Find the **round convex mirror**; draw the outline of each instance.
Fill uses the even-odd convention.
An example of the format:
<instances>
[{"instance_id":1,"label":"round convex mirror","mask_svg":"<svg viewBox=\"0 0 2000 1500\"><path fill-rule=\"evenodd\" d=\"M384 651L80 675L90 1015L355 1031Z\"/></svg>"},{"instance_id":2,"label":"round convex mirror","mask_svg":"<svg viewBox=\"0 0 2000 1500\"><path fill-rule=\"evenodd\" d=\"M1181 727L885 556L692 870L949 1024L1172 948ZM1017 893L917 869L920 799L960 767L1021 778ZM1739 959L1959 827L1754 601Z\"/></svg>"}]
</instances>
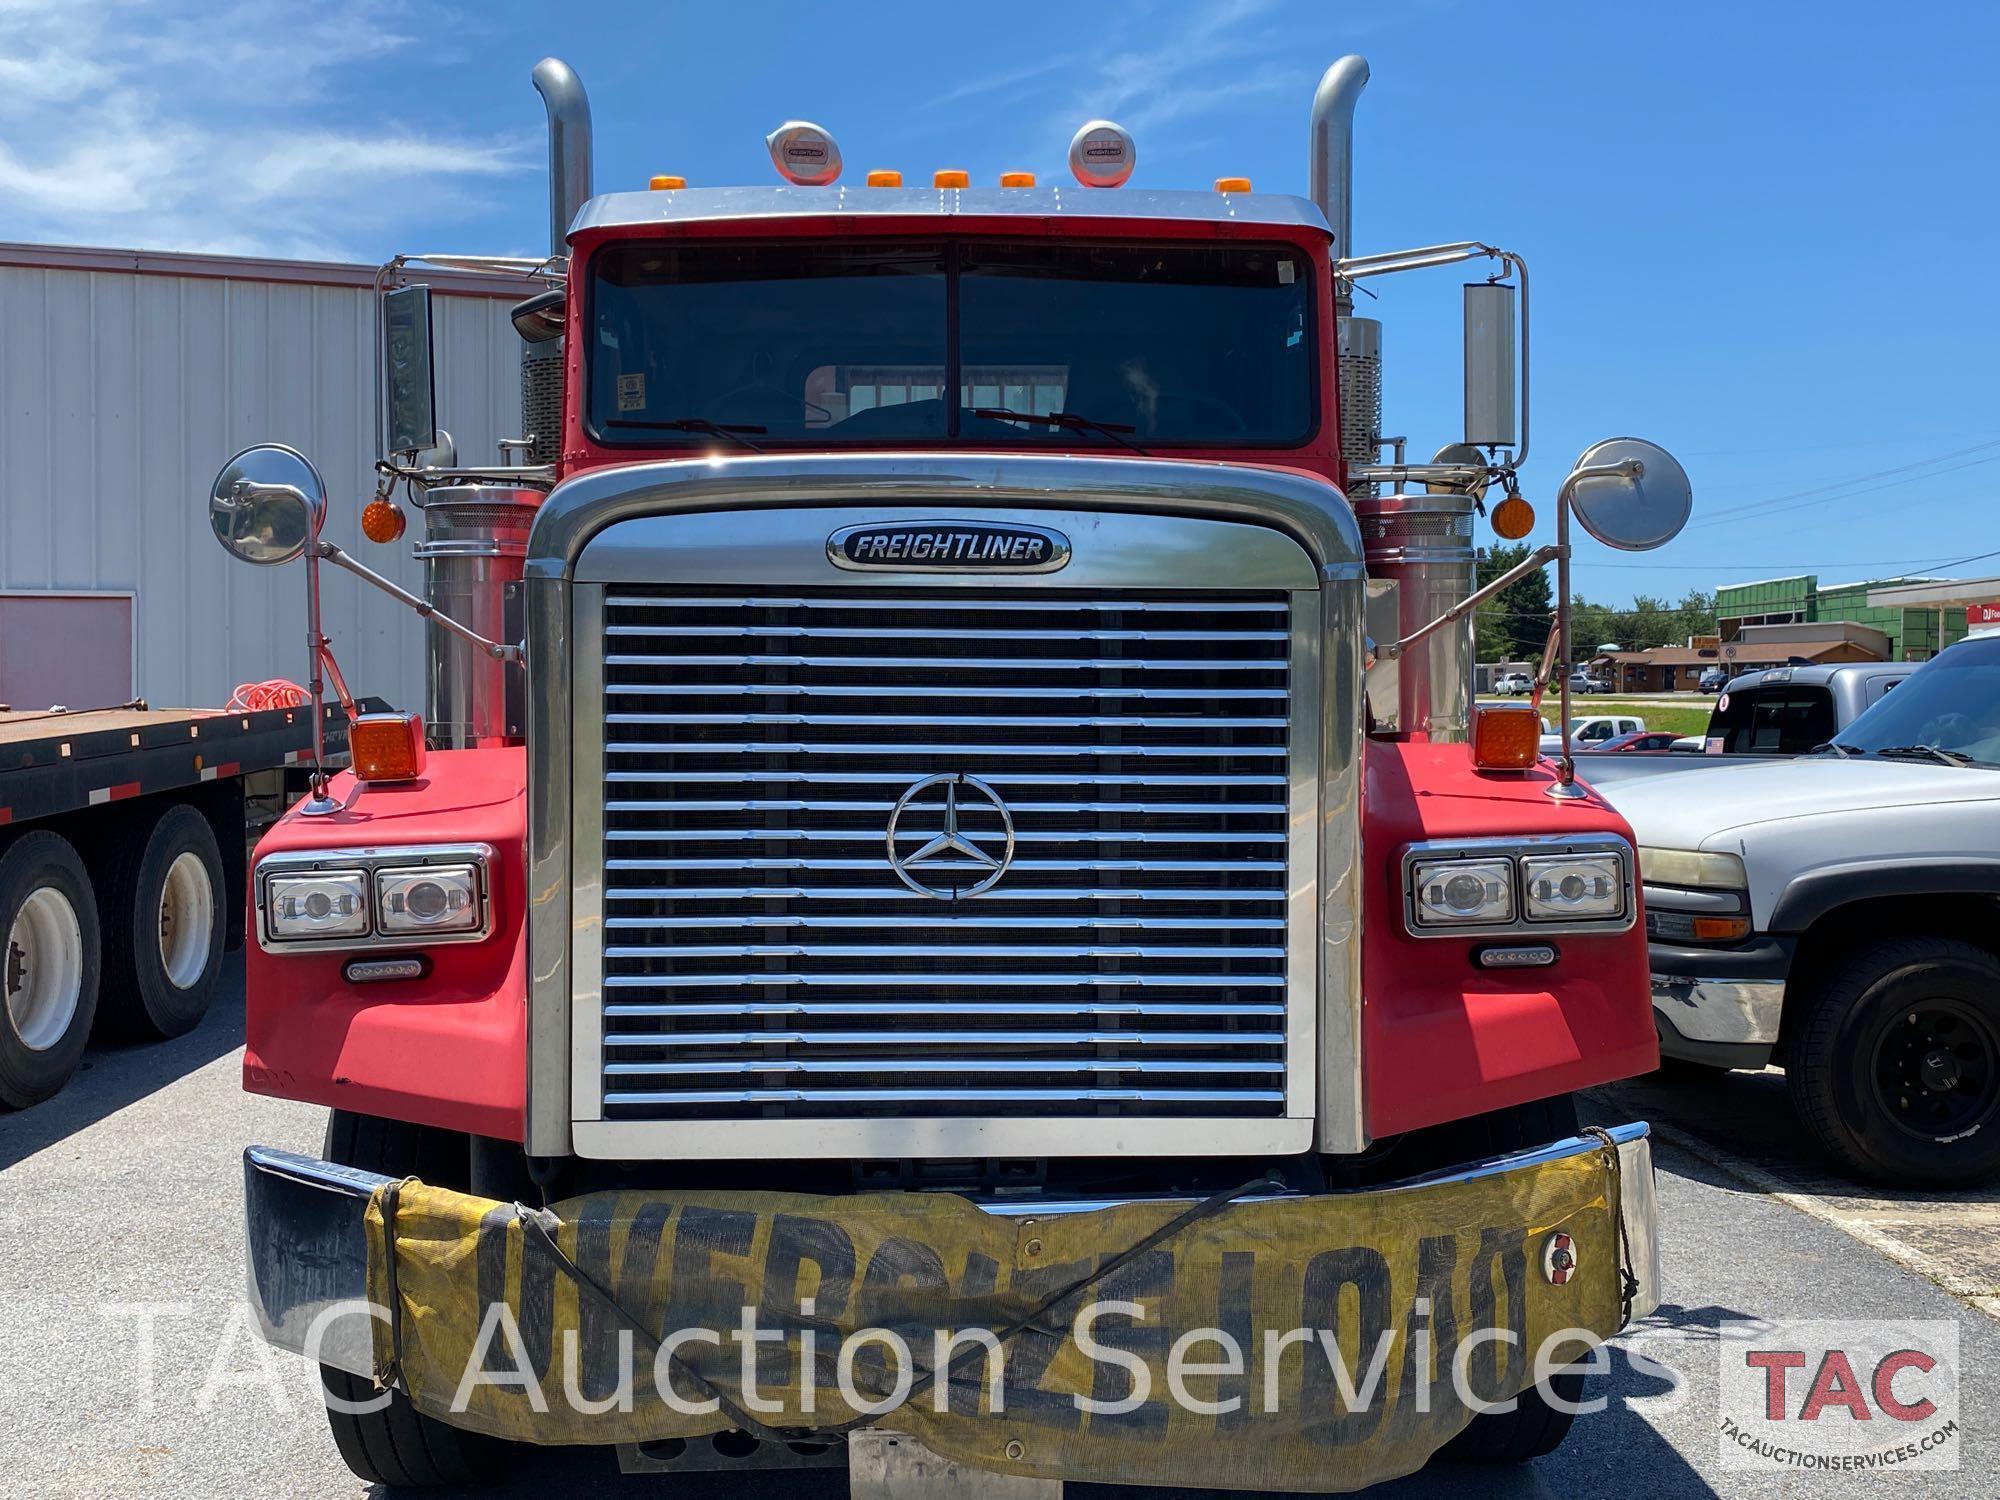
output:
<instances>
[{"instance_id":1,"label":"round convex mirror","mask_svg":"<svg viewBox=\"0 0 2000 1500\"><path fill-rule=\"evenodd\" d=\"M1679 462L1661 446L1637 438L1613 438L1592 446L1578 459L1576 469L1596 468L1636 462L1639 471L1630 475L1578 479L1571 488L1571 504L1578 523L1597 541L1616 549L1635 552L1657 549L1678 535L1691 516L1691 483Z\"/></svg>"},{"instance_id":2,"label":"round convex mirror","mask_svg":"<svg viewBox=\"0 0 2000 1500\"><path fill-rule=\"evenodd\" d=\"M252 446L234 456L218 474L207 502L211 527L221 545L239 560L261 566L284 564L300 556L318 534L325 515L326 493L322 479L310 461L297 451L278 444Z\"/></svg>"}]
</instances>

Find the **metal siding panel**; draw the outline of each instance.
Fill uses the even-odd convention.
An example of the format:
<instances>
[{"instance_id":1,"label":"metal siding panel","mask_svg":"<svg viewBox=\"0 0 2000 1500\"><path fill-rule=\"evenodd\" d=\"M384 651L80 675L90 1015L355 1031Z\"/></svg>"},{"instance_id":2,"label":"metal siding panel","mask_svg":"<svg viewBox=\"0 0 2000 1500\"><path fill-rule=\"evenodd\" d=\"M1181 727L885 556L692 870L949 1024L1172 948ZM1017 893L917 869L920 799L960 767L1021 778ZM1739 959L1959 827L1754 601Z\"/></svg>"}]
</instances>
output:
<instances>
[{"instance_id":1,"label":"metal siding panel","mask_svg":"<svg viewBox=\"0 0 2000 1500\"><path fill-rule=\"evenodd\" d=\"M329 536L409 588L422 581L410 545L422 532L415 514L410 539L389 549L362 540L358 514L372 491L375 456L374 302L368 289L106 271L62 271L0 266L0 317L13 334L0 347L0 453L0 589L133 590L137 692L157 703L221 704L236 684L277 676L304 679L304 577L297 567L259 571L234 564L207 537L200 506L216 471L231 451L258 441L291 442L316 460L330 488ZM439 297L440 405L468 460L489 461L517 421L517 350L504 300ZM354 690L418 707L423 699L422 622L356 580L329 569L324 580L327 628Z\"/></svg>"}]
</instances>

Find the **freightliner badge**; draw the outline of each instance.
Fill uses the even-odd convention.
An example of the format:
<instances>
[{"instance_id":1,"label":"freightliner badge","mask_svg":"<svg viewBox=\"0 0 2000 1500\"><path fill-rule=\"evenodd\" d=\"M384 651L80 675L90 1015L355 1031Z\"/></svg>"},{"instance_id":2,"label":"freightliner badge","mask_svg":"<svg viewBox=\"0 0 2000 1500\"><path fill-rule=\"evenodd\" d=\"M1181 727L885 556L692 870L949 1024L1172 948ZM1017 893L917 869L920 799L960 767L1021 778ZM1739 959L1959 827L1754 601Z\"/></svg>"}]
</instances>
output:
<instances>
[{"instance_id":1,"label":"freightliner badge","mask_svg":"<svg viewBox=\"0 0 2000 1500\"><path fill-rule=\"evenodd\" d=\"M887 522L847 527L832 533L827 543L830 560L842 568L940 572L977 571L1048 572L1064 567L1070 556L1069 538L1051 528L994 522L941 520Z\"/></svg>"}]
</instances>

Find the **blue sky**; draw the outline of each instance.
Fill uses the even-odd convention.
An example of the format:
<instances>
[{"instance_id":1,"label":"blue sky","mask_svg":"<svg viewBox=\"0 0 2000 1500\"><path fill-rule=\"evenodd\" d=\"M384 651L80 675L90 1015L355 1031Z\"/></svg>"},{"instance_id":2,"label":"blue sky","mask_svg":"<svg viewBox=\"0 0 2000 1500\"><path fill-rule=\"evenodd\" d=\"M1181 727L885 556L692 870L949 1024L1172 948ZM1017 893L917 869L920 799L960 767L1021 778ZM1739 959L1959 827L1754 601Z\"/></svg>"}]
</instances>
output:
<instances>
[{"instance_id":1,"label":"blue sky","mask_svg":"<svg viewBox=\"0 0 2000 1500\"><path fill-rule=\"evenodd\" d=\"M550 51L579 69L596 111L598 187L639 187L655 171L706 184L771 180L761 136L785 117L813 118L836 133L850 168L967 166L978 180L1017 166L1059 176L1070 132L1095 114L1121 120L1139 138L1138 184L1201 187L1220 174L1250 174L1260 190L1304 191L1306 113L1318 72L1341 52L1362 51L1375 72L1358 119L1356 242L1362 252L1475 236L1524 252L1534 275L1534 445L1524 488L1541 500L1590 440L1630 432L1671 446L1695 480L1697 516L1680 541L1644 559L1579 548L1578 588L1605 601L1805 570L1829 582L1901 572L2000 573L2000 557L1949 569L1936 565L2000 548L2000 307L1987 266L2000 222L1995 164L2000 5L1677 1L1674 5L1248 0L1219 3L720 5L213 3L0 0L0 239L380 260L399 250L534 251L547 210L540 106L526 75ZM1442 271L1379 282L1388 361L1387 425L1426 451L1456 435L1458 274Z\"/></svg>"}]
</instances>

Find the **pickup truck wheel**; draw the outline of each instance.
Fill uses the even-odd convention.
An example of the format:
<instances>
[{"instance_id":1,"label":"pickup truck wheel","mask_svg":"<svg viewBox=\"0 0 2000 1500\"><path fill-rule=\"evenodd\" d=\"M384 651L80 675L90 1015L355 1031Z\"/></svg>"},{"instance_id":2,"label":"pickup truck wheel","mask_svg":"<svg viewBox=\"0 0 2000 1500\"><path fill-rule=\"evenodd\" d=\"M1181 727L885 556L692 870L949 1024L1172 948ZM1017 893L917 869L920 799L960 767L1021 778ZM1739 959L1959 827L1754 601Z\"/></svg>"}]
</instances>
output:
<instances>
[{"instance_id":1,"label":"pickup truck wheel","mask_svg":"<svg viewBox=\"0 0 2000 1500\"><path fill-rule=\"evenodd\" d=\"M479 1434L462 1431L418 1412L401 1390L392 1390L381 1409L357 1414L327 1408L332 1437L343 1461L360 1480L395 1488L432 1488L473 1485L490 1476L497 1468L507 1445ZM414 1176L440 1186L464 1189L469 1180L470 1142L464 1135L335 1110L329 1118L324 1155L330 1161L392 1176ZM322 1365L322 1380L329 1395L353 1404L364 1403L378 1395L370 1380Z\"/></svg>"},{"instance_id":2,"label":"pickup truck wheel","mask_svg":"<svg viewBox=\"0 0 2000 1500\"><path fill-rule=\"evenodd\" d=\"M1962 1184L1982 1179L2000 1168L2000 963L1991 952L1954 938L1918 937L1869 943L1846 957L1813 997L1789 1045L1788 1086L1795 1109L1814 1136L1840 1164L1860 1176L1898 1186Z\"/></svg>"},{"instance_id":3,"label":"pickup truck wheel","mask_svg":"<svg viewBox=\"0 0 2000 1500\"><path fill-rule=\"evenodd\" d=\"M50 831L28 831L0 852L0 1105L23 1109L53 1095L64 1086L80 1061L97 1007L101 956L97 908L84 864L68 841Z\"/></svg>"},{"instance_id":4,"label":"pickup truck wheel","mask_svg":"<svg viewBox=\"0 0 2000 1500\"><path fill-rule=\"evenodd\" d=\"M169 806L143 839L127 838L109 856L101 881L109 940L106 944L101 1017L105 1030L132 1039L170 1038L190 1031L207 1013L218 982L226 940L227 906L220 848L208 820L190 805Z\"/></svg>"}]
</instances>

